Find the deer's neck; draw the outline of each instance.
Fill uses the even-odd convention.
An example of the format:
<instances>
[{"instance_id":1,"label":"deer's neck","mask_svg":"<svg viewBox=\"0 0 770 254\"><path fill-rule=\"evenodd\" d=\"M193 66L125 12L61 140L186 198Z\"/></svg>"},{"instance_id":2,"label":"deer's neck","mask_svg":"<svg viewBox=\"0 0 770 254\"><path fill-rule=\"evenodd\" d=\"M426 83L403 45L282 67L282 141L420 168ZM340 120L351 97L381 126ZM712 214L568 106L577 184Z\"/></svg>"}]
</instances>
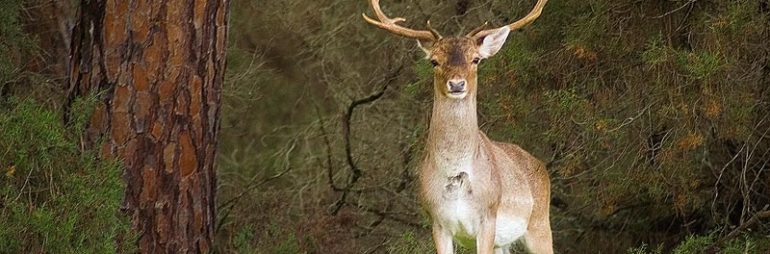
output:
<instances>
[{"instance_id":1,"label":"deer's neck","mask_svg":"<svg viewBox=\"0 0 770 254\"><path fill-rule=\"evenodd\" d=\"M438 167L450 174L454 172L466 170L477 151L481 138L479 134L476 106L476 98L475 93L470 93L466 98L459 100L448 98L440 94L435 94L428 138L428 155Z\"/></svg>"}]
</instances>

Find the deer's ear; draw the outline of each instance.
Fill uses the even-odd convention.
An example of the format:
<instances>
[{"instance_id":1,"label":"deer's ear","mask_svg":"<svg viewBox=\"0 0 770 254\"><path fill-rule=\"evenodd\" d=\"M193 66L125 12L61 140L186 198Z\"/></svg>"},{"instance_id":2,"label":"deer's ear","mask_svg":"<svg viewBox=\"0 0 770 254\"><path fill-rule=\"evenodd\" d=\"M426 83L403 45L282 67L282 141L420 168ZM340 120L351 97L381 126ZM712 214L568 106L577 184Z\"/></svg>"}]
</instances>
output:
<instances>
[{"instance_id":1,"label":"deer's ear","mask_svg":"<svg viewBox=\"0 0 770 254\"><path fill-rule=\"evenodd\" d=\"M425 58L428 59L431 57L431 54L434 42L430 41L425 41L417 40L418 47L426 54Z\"/></svg>"},{"instance_id":2,"label":"deer's ear","mask_svg":"<svg viewBox=\"0 0 770 254\"><path fill-rule=\"evenodd\" d=\"M479 54L482 58L486 58L490 57L494 55L501 49L507 38L511 29L507 26L503 26L495 31L479 39Z\"/></svg>"}]
</instances>

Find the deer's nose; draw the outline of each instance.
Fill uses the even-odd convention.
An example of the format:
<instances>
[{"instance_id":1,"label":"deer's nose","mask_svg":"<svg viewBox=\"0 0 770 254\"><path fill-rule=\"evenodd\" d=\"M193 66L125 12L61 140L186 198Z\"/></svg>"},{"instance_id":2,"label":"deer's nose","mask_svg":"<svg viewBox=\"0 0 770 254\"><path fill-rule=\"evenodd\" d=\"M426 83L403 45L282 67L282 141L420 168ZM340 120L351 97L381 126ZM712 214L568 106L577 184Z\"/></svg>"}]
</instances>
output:
<instances>
[{"instance_id":1,"label":"deer's nose","mask_svg":"<svg viewBox=\"0 0 770 254\"><path fill-rule=\"evenodd\" d=\"M465 80L450 80L448 81L449 91L451 93L457 93L464 92L465 90L465 84L466 84Z\"/></svg>"}]
</instances>

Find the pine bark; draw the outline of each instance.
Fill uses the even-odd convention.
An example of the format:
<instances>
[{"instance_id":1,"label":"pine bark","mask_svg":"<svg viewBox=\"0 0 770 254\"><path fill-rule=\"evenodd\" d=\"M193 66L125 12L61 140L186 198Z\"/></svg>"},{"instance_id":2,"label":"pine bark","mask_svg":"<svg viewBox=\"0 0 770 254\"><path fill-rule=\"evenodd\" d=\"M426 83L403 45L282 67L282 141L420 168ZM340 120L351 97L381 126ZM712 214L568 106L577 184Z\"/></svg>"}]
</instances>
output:
<instances>
[{"instance_id":1,"label":"pine bark","mask_svg":"<svg viewBox=\"0 0 770 254\"><path fill-rule=\"evenodd\" d=\"M205 253L210 251L216 221L215 200L216 187L215 160L220 113L221 90L225 69L225 46L226 40L229 0L82 0L72 38L69 84L70 103L77 97L97 94L99 101L87 127L85 145L100 150L103 157L119 159L125 168L126 188L123 211L131 217L133 227L138 235L138 248L141 253Z\"/></svg>"}]
</instances>

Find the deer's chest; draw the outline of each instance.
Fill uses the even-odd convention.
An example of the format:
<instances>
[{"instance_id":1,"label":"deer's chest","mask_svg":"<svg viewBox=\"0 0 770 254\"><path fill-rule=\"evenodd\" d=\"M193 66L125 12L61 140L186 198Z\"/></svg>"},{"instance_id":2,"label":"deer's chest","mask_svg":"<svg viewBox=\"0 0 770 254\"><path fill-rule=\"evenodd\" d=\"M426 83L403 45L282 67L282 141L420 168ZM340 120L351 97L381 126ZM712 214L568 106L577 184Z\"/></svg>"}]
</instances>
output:
<instances>
[{"instance_id":1,"label":"deer's chest","mask_svg":"<svg viewBox=\"0 0 770 254\"><path fill-rule=\"evenodd\" d=\"M479 195L483 195L482 188L479 184L476 174L469 169L455 171L451 174L444 174L445 176L435 184L437 197L433 197L440 202L435 203L434 212L434 219L446 229L461 243L467 242L472 243L479 230L484 212L482 208L486 206L481 201L486 200Z\"/></svg>"},{"instance_id":2,"label":"deer's chest","mask_svg":"<svg viewBox=\"0 0 770 254\"><path fill-rule=\"evenodd\" d=\"M436 211L436 216L435 220L441 224L443 228L447 229L455 239L462 243L469 241L474 241L481 224L482 214L475 204L468 199L460 198L443 203Z\"/></svg>"},{"instance_id":3,"label":"deer's chest","mask_svg":"<svg viewBox=\"0 0 770 254\"><path fill-rule=\"evenodd\" d=\"M486 202L493 199L496 184L490 184L489 181L493 181L486 164L468 154L463 156L455 154L454 156L444 157L438 156L423 165L422 192L430 208L434 222L438 223L452 234L456 240L462 244L467 241L471 243L475 241L475 237L479 231L483 217L489 207Z\"/></svg>"}]
</instances>

